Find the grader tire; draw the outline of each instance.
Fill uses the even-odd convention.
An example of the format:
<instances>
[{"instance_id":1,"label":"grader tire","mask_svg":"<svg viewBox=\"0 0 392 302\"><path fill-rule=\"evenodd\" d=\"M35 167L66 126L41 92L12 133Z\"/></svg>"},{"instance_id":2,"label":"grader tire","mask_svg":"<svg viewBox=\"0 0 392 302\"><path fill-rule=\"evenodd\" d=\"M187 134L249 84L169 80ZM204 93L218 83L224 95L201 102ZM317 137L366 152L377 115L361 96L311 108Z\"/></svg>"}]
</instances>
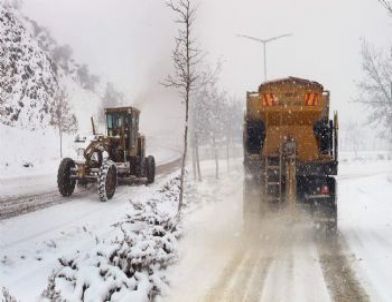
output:
<instances>
[{"instance_id":1,"label":"grader tire","mask_svg":"<svg viewBox=\"0 0 392 302\"><path fill-rule=\"evenodd\" d=\"M99 171L98 176L98 191L99 197L102 202L105 202L113 197L116 189L117 181L117 170L115 164L111 161L104 161Z\"/></svg>"},{"instance_id":2,"label":"grader tire","mask_svg":"<svg viewBox=\"0 0 392 302\"><path fill-rule=\"evenodd\" d=\"M155 161L154 157L150 155L146 159L146 171L147 183L150 184L154 182L155 178L155 172L156 168L155 165Z\"/></svg>"},{"instance_id":3,"label":"grader tire","mask_svg":"<svg viewBox=\"0 0 392 302\"><path fill-rule=\"evenodd\" d=\"M71 169L76 167L75 163L72 159L68 158L64 158L61 162L58 170L57 179L58 189L61 195L65 197L67 197L71 196L74 191L76 184L76 180L71 178L72 173Z\"/></svg>"}]
</instances>

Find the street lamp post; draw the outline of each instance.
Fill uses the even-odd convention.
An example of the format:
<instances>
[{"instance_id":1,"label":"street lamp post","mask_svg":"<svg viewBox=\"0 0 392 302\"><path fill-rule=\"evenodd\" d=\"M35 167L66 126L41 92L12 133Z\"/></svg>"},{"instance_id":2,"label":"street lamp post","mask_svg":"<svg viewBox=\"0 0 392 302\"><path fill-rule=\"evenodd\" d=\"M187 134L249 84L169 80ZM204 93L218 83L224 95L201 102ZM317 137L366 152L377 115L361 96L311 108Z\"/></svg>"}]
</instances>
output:
<instances>
[{"instance_id":1,"label":"street lamp post","mask_svg":"<svg viewBox=\"0 0 392 302\"><path fill-rule=\"evenodd\" d=\"M270 42L275 41L282 38L292 36L292 35L290 32L289 34L285 34L277 36L272 37L267 39L262 39L254 37L247 35L239 34L238 37L240 37L255 41L263 44L264 64L264 79L266 82L267 78L267 44Z\"/></svg>"}]
</instances>

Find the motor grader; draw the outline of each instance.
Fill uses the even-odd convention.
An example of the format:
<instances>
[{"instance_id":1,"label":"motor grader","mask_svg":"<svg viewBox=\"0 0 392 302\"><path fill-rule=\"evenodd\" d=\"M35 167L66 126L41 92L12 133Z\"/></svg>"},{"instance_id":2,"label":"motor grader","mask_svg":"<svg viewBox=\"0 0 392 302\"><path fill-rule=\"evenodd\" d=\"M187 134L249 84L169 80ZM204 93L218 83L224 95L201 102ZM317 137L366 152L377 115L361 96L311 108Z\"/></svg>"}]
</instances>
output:
<instances>
[{"instance_id":1,"label":"motor grader","mask_svg":"<svg viewBox=\"0 0 392 302\"><path fill-rule=\"evenodd\" d=\"M140 111L133 107L122 107L118 108L105 108L106 129L107 135L97 135L93 119L92 118L93 137L85 148L78 148L77 152L78 156L76 160L69 158L64 158L61 162L58 170L57 181L60 194L65 197L71 196L74 191L76 184L83 185L90 183L97 183L99 197L101 201L106 201L112 198L115 192L119 178L134 178L145 179L147 183L153 183L155 176L155 160L153 156L145 157L145 137L139 133L139 119ZM79 139L75 142L84 143L85 139Z\"/></svg>"},{"instance_id":2,"label":"motor grader","mask_svg":"<svg viewBox=\"0 0 392 302\"><path fill-rule=\"evenodd\" d=\"M250 202L245 199L244 204L244 215L252 215L266 209L265 205L274 208L287 207L295 212L300 208L309 208L317 224L331 234L335 233L337 229L337 191L335 177L338 169L338 120L336 111L333 120L329 119L330 95L318 82L293 77L261 83L258 92L248 92L247 96L244 131L244 165L246 173L244 190L251 194L260 193L260 200Z\"/></svg>"}]
</instances>

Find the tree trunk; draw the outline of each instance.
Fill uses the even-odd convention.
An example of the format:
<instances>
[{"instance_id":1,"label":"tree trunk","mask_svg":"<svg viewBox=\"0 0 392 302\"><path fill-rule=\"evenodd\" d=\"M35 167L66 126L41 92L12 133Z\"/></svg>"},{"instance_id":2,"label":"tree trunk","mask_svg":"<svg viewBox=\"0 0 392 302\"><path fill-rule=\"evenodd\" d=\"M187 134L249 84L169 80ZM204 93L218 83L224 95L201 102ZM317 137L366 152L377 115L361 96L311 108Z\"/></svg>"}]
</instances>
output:
<instances>
[{"instance_id":1,"label":"tree trunk","mask_svg":"<svg viewBox=\"0 0 392 302\"><path fill-rule=\"evenodd\" d=\"M190 94L189 87L191 86L187 86L186 93L185 105L186 107L185 120L184 141L184 149L183 153L181 169L180 184L179 204L178 205L178 215L181 216L181 212L183 205L184 187L185 169L187 153L188 133L189 108L189 98Z\"/></svg>"},{"instance_id":2,"label":"tree trunk","mask_svg":"<svg viewBox=\"0 0 392 302\"><path fill-rule=\"evenodd\" d=\"M187 13L185 21L186 27L186 34L185 38L186 40L186 73L185 77L186 82L185 91L186 92L185 97L185 119L184 142L184 150L183 154L181 170L180 189L180 194L179 198L178 211L179 217L181 216L181 212L183 205L184 187L185 169L187 153L188 134L189 114L189 107L191 84L191 68L190 45L190 22L191 22L189 14L189 5L187 8Z\"/></svg>"},{"instance_id":3,"label":"tree trunk","mask_svg":"<svg viewBox=\"0 0 392 302\"><path fill-rule=\"evenodd\" d=\"M59 145L60 149L60 158L63 158L63 150L62 146L63 144L62 139L62 135L63 135L61 127L57 128L59 129L59 143L60 147Z\"/></svg>"},{"instance_id":4,"label":"tree trunk","mask_svg":"<svg viewBox=\"0 0 392 302\"><path fill-rule=\"evenodd\" d=\"M228 173L230 170L230 157L229 146L230 142L229 140L229 136L227 136L226 141L226 152L227 168Z\"/></svg>"},{"instance_id":5,"label":"tree trunk","mask_svg":"<svg viewBox=\"0 0 392 302\"><path fill-rule=\"evenodd\" d=\"M192 148L192 165L193 177L196 182L197 178L197 172L196 168L197 170L196 163L196 146L194 145L194 141L193 139Z\"/></svg>"},{"instance_id":6,"label":"tree trunk","mask_svg":"<svg viewBox=\"0 0 392 302\"><path fill-rule=\"evenodd\" d=\"M198 51L192 47L191 30L194 14L190 0L182 1L167 1L167 5L178 15L178 20L176 22L184 26L185 28L179 30L178 38L176 36L176 47L173 53L173 59L176 72L174 77L169 76L166 85L168 87L175 87L181 90L181 94L185 103L185 126L183 139L184 147L182 157L179 198L178 207L177 219L181 220L181 212L184 201L184 194L185 170L188 148L188 138L190 95L193 88L192 85L196 77L193 68L197 61Z\"/></svg>"},{"instance_id":7,"label":"tree trunk","mask_svg":"<svg viewBox=\"0 0 392 302\"><path fill-rule=\"evenodd\" d=\"M215 133L214 133L212 137L213 143L213 147L215 160L216 172L216 179L219 179L219 159L218 152L216 144Z\"/></svg>"},{"instance_id":8,"label":"tree trunk","mask_svg":"<svg viewBox=\"0 0 392 302\"><path fill-rule=\"evenodd\" d=\"M197 135L195 141L196 141L195 146L196 160L196 164L198 177L198 181L202 181L202 176L200 166L199 149L198 138Z\"/></svg>"}]
</instances>

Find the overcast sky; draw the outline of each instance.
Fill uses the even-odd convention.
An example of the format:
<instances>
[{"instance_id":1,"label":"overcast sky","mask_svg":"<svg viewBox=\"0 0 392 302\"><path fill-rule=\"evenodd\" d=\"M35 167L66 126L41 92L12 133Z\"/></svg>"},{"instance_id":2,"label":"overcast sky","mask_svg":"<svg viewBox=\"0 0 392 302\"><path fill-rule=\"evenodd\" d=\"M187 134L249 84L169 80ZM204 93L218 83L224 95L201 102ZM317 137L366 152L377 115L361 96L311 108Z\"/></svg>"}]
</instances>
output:
<instances>
[{"instance_id":1,"label":"overcast sky","mask_svg":"<svg viewBox=\"0 0 392 302\"><path fill-rule=\"evenodd\" d=\"M339 110L342 120L357 119L361 112L351 101L356 95L355 81L361 79L361 39L364 38L379 47L386 47L391 44L392 20L376 0L236 0L200 0L196 33L201 48L209 53L208 59L213 62L221 58L224 62L222 78L222 87L240 97L245 97L246 90L256 90L263 77L263 55L261 46L251 41L240 39L236 35L240 33L266 38L284 33L293 33L293 36L275 42L268 47L268 70L270 79L284 77L289 75L303 77L318 81L331 91L333 107ZM164 0L25 0L23 12L49 28L55 37L62 43L69 43L74 50L75 57L81 62L86 62L94 72L112 81L128 93L133 103L153 96L155 103L162 89L158 84L170 70L171 64L170 57L175 31L172 13L164 6Z\"/></svg>"}]
</instances>

